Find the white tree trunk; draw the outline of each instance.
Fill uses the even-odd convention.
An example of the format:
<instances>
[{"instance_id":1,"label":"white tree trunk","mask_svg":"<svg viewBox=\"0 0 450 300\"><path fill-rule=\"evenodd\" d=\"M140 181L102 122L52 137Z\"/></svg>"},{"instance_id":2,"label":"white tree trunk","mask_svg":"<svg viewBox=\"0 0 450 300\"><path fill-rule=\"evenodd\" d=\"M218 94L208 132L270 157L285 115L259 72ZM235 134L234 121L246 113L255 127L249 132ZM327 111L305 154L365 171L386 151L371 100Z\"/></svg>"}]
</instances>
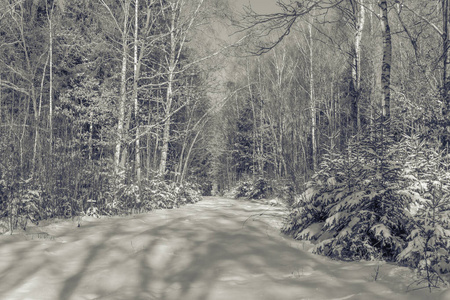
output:
<instances>
[{"instance_id":1,"label":"white tree trunk","mask_svg":"<svg viewBox=\"0 0 450 300\"><path fill-rule=\"evenodd\" d=\"M53 126L52 122L53 116L53 62L53 36L52 32L53 30L52 26L52 22L53 8L49 18L49 81L49 130L50 134L49 147L49 151L50 157L51 157L53 149Z\"/></svg>"},{"instance_id":2,"label":"white tree trunk","mask_svg":"<svg viewBox=\"0 0 450 300\"><path fill-rule=\"evenodd\" d=\"M312 149L313 171L317 170L317 154L316 131L316 118L315 95L314 88L313 57L313 47L312 24L312 17L309 26L309 33L310 67L310 95L311 117L311 127Z\"/></svg>"},{"instance_id":3,"label":"white tree trunk","mask_svg":"<svg viewBox=\"0 0 450 300\"><path fill-rule=\"evenodd\" d=\"M354 89L355 89L355 113L354 128L356 132L361 132L360 113L360 106L359 102L361 89L361 42L362 38L365 19L365 7L364 0L360 0L362 1L358 4L359 8L356 13L357 25L355 33L354 45L355 49L353 61L352 76Z\"/></svg>"},{"instance_id":4,"label":"white tree trunk","mask_svg":"<svg viewBox=\"0 0 450 300\"><path fill-rule=\"evenodd\" d=\"M122 61L121 78L120 99L119 97L118 112L119 110L117 129L117 139L114 158L115 166L115 172L117 175L120 171L120 160L122 147L122 143L124 135L125 105L126 107L126 80L127 62L128 52L127 33L128 19L130 0L125 0L124 7L124 19L122 35Z\"/></svg>"},{"instance_id":5,"label":"white tree trunk","mask_svg":"<svg viewBox=\"0 0 450 300\"><path fill-rule=\"evenodd\" d=\"M173 87L174 73L176 65L176 54L177 38L175 34L176 26L176 20L178 7L177 3L171 3L171 9L170 32L170 50L168 64L167 89L166 95L165 112L165 118L164 125L162 142L161 157L159 171L159 176L164 176L166 172L167 159L168 153L168 148L170 137L170 132L171 116L173 97Z\"/></svg>"},{"instance_id":6,"label":"white tree trunk","mask_svg":"<svg viewBox=\"0 0 450 300\"><path fill-rule=\"evenodd\" d=\"M140 139L139 135L140 135L139 113L138 92L139 67L138 64L138 26L139 0L135 0L135 21L134 44L134 75L133 88L134 108L136 127L135 155L135 168L137 183L140 188L141 182L141 166L140 155L141 157L140 150Z\"/></svg>"}]
</instances>

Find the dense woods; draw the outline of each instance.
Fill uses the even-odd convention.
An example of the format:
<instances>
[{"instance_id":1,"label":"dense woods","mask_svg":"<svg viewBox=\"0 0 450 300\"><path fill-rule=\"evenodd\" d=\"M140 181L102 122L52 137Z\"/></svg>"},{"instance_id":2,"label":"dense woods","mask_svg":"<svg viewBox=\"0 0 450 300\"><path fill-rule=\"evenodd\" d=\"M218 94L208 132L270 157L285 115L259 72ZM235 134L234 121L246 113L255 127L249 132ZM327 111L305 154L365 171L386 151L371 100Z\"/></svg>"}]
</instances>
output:
<instances>
[{"instance_id":1,"label":"dense woods","mask_svg":"<svg viewBox=\"0 0 450 300\"><path fill-rule=\"evenodd\" d=\"M0 213L5 231L47 218L127 213L174 207L199 200L200 196L230 191L248 197L283 197L292 209L283 230L295 238L315 240L317 253L344 259L385 259L411 265L424 271L430 287L444 283L443 274L450 272L449 259L450 215L448 158L450 115L448 0L421 1L417 0L326 0L278 1L279 12L261 15L246 7L240 15L224 1L200 0L34 0L1 1L0 22ZM227 46L220 39L228 32L235 32ZM227 30L219 30L217 24L227 24Z\"/></svg>"},{"instance_id":2,"label":"dense woods","mask_svg":"<svg viewBox=\"0 0 450 300\"><path fill-rule=\"evenodd\" d=\"M1 23L1 164L2 215L6 218L27 217L34 221L44 218L84 214L110 214L177 206L181 203L196 201L202 188L208 189L208 182L200 179L206 175L205 126L209 120L203 116L210 106L207 96L206 78L212 69L196 62L213 49L203 49L202 54L189 45L189 41L204 20L214 15L214 10L202 1L62 1L3 1ZM203 187L196 182L205 182Z\"/></svg>"},{"instance_id":3,"label":"dense woods","mask_svg":"<svg viewBox=\"0 0 450 300\"><path fill-rule=\"evenodd\" d=\"M230 90L245 86L221 111L224 141L227 145L221 155L222 171L221 181L224 186L234 186L236 181L242 181L236 193L249 196L265 194L284 196L295 193L283 231L298 239L309 239L315 243L315 253L343 259L384 259L416 267L423 272L430 288L444 283L450 268L448 257L450 229L450 215L448 157L449 102L448 97L448 1L342 1L324 0L320 1L277 1L281 12L262 15L256 13L249 7L239 25L250 36L245 50L256 55L236 69L228 86Z\"/></svg>"}]
</instances>

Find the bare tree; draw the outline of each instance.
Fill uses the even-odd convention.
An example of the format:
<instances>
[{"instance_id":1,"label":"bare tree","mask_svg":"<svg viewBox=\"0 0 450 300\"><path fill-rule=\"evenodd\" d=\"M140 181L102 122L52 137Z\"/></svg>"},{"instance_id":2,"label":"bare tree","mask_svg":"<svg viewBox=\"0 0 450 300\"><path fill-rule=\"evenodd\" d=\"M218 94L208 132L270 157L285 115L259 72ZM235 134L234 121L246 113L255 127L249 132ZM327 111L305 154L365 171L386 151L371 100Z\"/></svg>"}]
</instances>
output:
<instances>
[{"instance_id":1,"label":"bare tree","mask_svg":"<svg viewBox=\"0 0 450 300\"><path fill-rule=\"evenodd\" d=\"M199 0L194 6L193 11L187 14L183 14L188 8L187 4L185 0L173 0L168 2L168 14L169 24L168 30L170 34L169 43L169 48L166 59L167 64L166 69L166 85L167 89L166 96L166 100L164 104L164 122L162 143L160 164L159 167L159 175L162 176L166 173L166 168L170 137L170 130L171 120L173 113L174 89L175 76L177 72L177 67L179 63L182 51L184 50L185 45L188 34L194 23L203 4L204 0Z\"/></svg>"},{"instance_id":2,"label":"bare tree","mask_svg":"<svg viewBox=\"0 0 450 300\"><path fill-rule=\"evenodd\" d=\"M367 4L365 0L327 0L313 1L307 0L299 1L295 1L288 3L280 0L276 3L281 7L282 12L278 13L261 15L256 13L249 8L246 8L246 14L240 26L242 31L249 30L253 32L253 36L260 37L255 49L249 50L256 55L260 55L269 51L275 47L286 37L290 34L296 21L302 19L308 22L315 21L310 25L317 30L318 35L324 36L328 43L335 47L346 54L350 61L352 79L350 83L350 96L351 98L350 107L353 130L354 135L361 130L361 120L359 103L361 94L361 42L363 36ZM345 50L336 42L332 36L319 29L318 25L329 23L342 22L334 19L337 12L341 17L352 29L352 50ZM273 41L265 39L266 36L271 36L276 34L277 38ZM307 16L313 16L309 20ZM316 36L315 39L320 38Z\"/></svg>"},{"instance_id":3,"label":"bare tree","mask_svg":"<svg viewBox=\"0 0 450 300\"><path fill-rule=\"evenodd\" d=\"M117 139L114 154L114 163L115 173L119 174L123 168L125 163L124 159L121 160L122 150L122 146L124 138L124 129L127 100L127 67L129 52L128 38L129 22L129 15L131 0L125 0L121 1L123 22L121 26L119 23L119 17L115 15L110 6L103 0L99 0L100 2L110 15L116 28L121 34L121 59L122 61L120 77L121 77L120 84L120 92L118 105Z\"/></svg>"}]
</instances>

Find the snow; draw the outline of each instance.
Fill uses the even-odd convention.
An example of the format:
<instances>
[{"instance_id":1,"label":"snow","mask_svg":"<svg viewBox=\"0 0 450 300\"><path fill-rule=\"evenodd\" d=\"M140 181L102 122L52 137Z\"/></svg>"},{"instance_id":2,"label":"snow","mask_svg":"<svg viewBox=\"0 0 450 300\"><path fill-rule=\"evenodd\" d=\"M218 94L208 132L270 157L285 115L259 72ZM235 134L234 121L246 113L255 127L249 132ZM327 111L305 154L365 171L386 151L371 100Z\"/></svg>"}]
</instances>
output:
<instances>
[{"instance_id":1,"label":"snow","mask_svg":"<svg viewBox=\"0 0 450 300\"><path fill-rule=\"evenodd\" d=\"M243 299L248 300L305 299L450 299L449 291L437 290L430 294L426 289L406 291L413 280L413 274L409 269L381 262L348 262L336 261L310 253L313 246L307 242L294 240L281 234L279 230L285 210L282 206L274 207L264 203L211 197L198 203L173 210L161 210L134 216L93 219L83 219L82 226L78 229L77 222L67 221L54 222L38 228L29 228L33 232L44 232L49 235L30 236L23 233L0 236L0 299L16 300L35 299L155 299L168 300L177 299L208 300ZM378 279L374 280L378 268Z\"/></svg>"}]
</instances>

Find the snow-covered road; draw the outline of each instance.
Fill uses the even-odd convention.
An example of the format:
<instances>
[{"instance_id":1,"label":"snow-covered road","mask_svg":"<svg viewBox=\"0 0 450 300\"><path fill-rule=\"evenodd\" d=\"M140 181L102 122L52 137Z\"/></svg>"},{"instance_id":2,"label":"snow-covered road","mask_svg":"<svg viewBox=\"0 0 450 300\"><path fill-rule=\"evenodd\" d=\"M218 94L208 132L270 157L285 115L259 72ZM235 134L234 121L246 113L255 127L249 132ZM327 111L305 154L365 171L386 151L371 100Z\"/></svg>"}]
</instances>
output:
<instances>
[{"instance_id":1,"label":"snow-covered road","mask_svg":"<svg viewBox=\"0 0 450 300\"><path fill-rule=\"evenodd\" d=\"M50 235L26 235L0 236L0 299L34 300L45 299L147 299L214 300L355 299L448 299L440 290L429 295L426 290L406 292L407 285L411 283L411 274L408 269L386 264L380 264L378 280L374 281L377 266L376 262L347 262L335 261L308 253L310 244L300 241L295 241L279 233L282 218L285 213L283 208L248 201L209 197L199 203L172 210L161 210L142 215L85 220L79 229L74 222L57 222L41 228L30 228L31 232L43 231Z\"/></svg>"}]
</instances>

